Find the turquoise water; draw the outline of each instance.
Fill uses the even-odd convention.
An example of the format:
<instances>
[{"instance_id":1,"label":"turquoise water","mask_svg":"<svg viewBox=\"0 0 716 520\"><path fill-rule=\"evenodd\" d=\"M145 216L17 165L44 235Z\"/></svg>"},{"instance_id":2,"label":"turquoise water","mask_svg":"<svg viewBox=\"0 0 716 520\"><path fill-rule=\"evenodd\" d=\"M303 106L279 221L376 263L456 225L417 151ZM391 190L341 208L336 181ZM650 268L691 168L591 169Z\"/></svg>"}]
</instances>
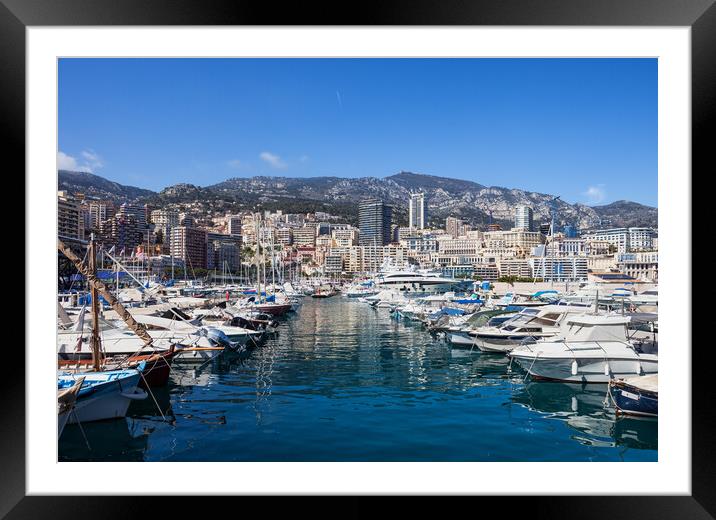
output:
<instances>
[{"instance_id":1,"label":"turquoise water","mask_svg":"<svg viewBox=\"0 0 716 520\"><path fill-rule=\"evenodd\" d=\"M59 460L144 461L657 461L657 421L650 419L615 418L613 411L602 406L607 386L524 381L525 372L514 364L509 373L507 357L454 348L425 331L422 326L393 320L387 309L378 309L341 297L319 300L306 298L299 311L281 322L278 335L246 357L225 357L195 374L190 366L175 366L169 387L153 390L165 416L163 420L151 398L131 405L127 419L83 424L84 435L78 426L68 424L59 445Z\"/></svg>"}]
</instances>

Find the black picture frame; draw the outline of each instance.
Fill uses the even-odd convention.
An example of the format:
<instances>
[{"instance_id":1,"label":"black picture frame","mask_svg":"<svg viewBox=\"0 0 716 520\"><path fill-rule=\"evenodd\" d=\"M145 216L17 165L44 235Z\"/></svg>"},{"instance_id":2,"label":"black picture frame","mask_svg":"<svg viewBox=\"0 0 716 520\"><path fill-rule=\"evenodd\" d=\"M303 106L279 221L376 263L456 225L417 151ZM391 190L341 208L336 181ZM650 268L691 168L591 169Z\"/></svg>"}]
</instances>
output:
<instances>
[{"instance_id":1,"label":"black picture frame","mask_svg":"<svg viewBox=\"0 0 716 520\"><path fill-rule=\"evenodd\" d=\"M0 105L3 141L16 160L16 172L25 170L25 30L27 26L131 25L474 25L637 26L690 26L692 33L692 173L713 171L713 136L716 117L716 7L713 0L510 0L474 2L451 0L432 2L426 0L366 2L352 4L315 2L286 4L278 8L273 3L239 0L89 0L0 0ZM667 497L528 497L518 500L509 498L509 516L539 515L554 518L704 518L714 518L716 514L716 449L712 440L715 424L708 354L711 348L692 348L692 496ZM5 372L0 425L0 518L78 518L99 515L103 518L118 518L149 511L153 498L94 497L25 497L25 391L24 366ZM373 508L355 500L340 516L368 516ZM174 508L184 508L187 502L174 497L161 503L163 517L171 516ZM692 338L685 338L684 344L672 347L686 350Z\"/></svg>"}]
</instances>

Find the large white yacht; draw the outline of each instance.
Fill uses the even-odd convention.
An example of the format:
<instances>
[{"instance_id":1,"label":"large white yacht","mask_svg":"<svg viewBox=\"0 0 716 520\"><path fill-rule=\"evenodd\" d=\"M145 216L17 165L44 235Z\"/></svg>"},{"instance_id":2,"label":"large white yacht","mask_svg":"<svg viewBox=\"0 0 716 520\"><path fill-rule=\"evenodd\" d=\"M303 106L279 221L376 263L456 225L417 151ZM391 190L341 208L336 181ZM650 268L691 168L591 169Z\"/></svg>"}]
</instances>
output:
<instances>
[{"instance_id":1,"label":"large white yacht","mask_svg":"<svg viewBox=\"0 0 716 520\"><path fill-rule=\"evenodd\" d=\"M471 285L472 281L465 281L452 278L444 277L442 273L425 269L416 270L406 269L384 269L375 276L374 281L375 286L379 289L392 289L409 293L421 294L454 291Z\"/></svg>"}]
</instances>

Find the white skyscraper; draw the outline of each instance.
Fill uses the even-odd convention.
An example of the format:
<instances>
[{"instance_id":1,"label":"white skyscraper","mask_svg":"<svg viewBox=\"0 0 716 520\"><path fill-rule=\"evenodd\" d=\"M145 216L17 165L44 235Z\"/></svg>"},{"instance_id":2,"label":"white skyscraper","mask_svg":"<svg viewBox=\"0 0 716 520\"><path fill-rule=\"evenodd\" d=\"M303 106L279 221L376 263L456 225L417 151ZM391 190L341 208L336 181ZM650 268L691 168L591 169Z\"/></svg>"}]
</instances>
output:
<instances>
[{"instance_id":1,"label":"white skyscraper","mask_svg":"<svg viewBox=\"0 0 716 520\"><path fill-rule=\"evenodd\" d=\"M519 205L515 207L514 220L514 228L525 229L532 232L534 227L533 222L533 211L531 207L524 205Z\"/></svg>"},{"instance_id":2,"label":"white skyscraper","mask_svg":"<svg viewBox=\"0 0 716 520\"><path fill-rule=\"evenodd\" d=\"M416 229L424 229L427 225L427 207L424 193L420 192L421 193L411 193L409 200L409 227Z\"/></svg>"}]
</instances>

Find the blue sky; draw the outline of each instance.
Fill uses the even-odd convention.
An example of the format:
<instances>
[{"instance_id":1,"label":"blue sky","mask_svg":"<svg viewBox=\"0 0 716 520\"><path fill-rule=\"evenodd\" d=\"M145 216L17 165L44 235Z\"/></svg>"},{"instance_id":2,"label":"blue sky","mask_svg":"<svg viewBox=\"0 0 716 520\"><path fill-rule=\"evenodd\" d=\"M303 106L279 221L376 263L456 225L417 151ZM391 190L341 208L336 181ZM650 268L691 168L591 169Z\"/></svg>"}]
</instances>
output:
<instances>
[{"instance_id":1,"label":"blue sky","mask_svg":"<svg viewBox=\"0 0 716 520\"><path fill-rule=\"evenodd\" d=\"M657 205L657 59L61 59L59 65L59 167L89 171L114 181L156 190L182 181L204 186L230 178L260 175L296 176L386 177L402 170L470 180L483 184L558 194L565 200L595 205L622 199Z\"/></svg>"}]
</instances>

